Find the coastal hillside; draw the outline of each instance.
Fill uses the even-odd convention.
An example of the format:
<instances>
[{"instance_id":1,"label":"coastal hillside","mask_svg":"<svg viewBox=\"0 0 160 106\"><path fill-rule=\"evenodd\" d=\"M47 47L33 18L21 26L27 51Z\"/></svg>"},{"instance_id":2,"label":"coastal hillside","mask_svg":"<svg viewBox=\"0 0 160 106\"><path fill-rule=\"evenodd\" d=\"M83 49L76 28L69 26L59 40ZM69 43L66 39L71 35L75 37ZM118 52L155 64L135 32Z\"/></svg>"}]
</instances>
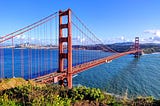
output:
<instances>
[{"instance_id":1,"label":"coastal hillside","mask_svg":"<svg viewBox=\"0 0 160 106\"><path fill-rule=\"evenodd\" d=\"M127 42L123 43L119 43L109 44L104 45L100 44L94 45L83 46L79 45L74 45L73 48L75 49L79 48L87 50L100 50L103 49L99 46L103 46L107 48L108 47L109 47L114 50L118 52L124 52L130 50L132 48L133 48L134 43L132 42ZM158 52L160 52L160 44L152 43L148 43L144 44L140 44L140 49L142 49L144 54L148 54Z\"/></svg>"},{"instance_id":2,"label":"coastal hillside","mask_svg":"<svg viewBox=\"0 0 160 106\"><path fill-rule=\"evenodd\" d=\"M0 85L6 85L7 89L1 89L0 94L0 106L72 106L120 106L124 106L122 105L129 106L157 106L160 104L160 100L156 100L152 97L139 97L132 99L134 98L127 98L127 94L122 97L116 97L112 95L102 91L100 89L94 88L90 88L82 86L78 86L71 89L68 89L64 87L56 85L51 85L37 84L34 82L30 81L26 81L23 79L19 78L15 78L13 79L9 79L1 80ZM7 86L9 81L9 83L13 86Z\"/></svg>"},{"instance_id":3,"label":"coastal hillside","mask_svg":"<svg viewBox=\"0 0 160 106\"><path fill-rule=\"evenodd\" d=\"M140 44L140 50L141 48L144 54L149 54L157 52L160 52L160 44L152 43L146 43L144 44ZM107 45L105 46L108 46L115 50L119 52L123 52L128 50L132 47L133 43L131 42L127 42L129 43L118 43Z\"/></svg>"}]
</instances>

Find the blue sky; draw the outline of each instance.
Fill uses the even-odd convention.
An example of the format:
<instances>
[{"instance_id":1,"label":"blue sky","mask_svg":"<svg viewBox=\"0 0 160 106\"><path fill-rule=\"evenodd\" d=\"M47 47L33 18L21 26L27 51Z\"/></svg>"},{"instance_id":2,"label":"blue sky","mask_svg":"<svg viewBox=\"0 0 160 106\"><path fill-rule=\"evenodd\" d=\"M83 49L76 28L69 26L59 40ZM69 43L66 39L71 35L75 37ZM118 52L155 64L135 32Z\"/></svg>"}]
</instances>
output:
<instances>
[{"instance_id":1,"label":"blue sky","mask_svg":"<svg viewBox=\"0 0 160 106\"><path fill-rule=\"evenodd\" d=\"M16 30L32 23L39 20L44 17L61 9L64 10L68 8L71 8L91 30L101 39L105 42L111 42L109 43L124 41L132 41L136 35L141 37L141 42L154 42L159 43L160 41L160 0L1 0L0 3L0 36L10 33Z\"/></svg>"}]
</instances>

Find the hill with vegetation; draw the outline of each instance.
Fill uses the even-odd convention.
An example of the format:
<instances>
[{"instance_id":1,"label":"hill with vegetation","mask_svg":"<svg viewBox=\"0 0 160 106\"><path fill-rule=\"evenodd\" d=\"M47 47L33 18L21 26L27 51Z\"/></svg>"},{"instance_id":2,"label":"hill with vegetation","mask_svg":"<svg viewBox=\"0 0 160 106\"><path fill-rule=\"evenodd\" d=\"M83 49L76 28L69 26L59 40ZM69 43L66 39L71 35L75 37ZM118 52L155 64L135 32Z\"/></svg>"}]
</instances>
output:
<instances>
[{"instance_id":1,"label":"hill with vegetation","mask_svg":"<svg viewBox=\"0 0 160 106\"><path fill-rule=\"evenodd\" d=\"M38 84L32 81L26 81L23 79L17 78L19 79L13 78L15 79L6 79L2 81L2 79L0 84L4 86L4 85L9 82L12 86L9 86L4 89L0 91L0 106L124 106L122 105L129 106L156 106L160 105L160 100L156 100L152 97L138 97L135 99L128 99L127 96L121 97L123 98L118 98L114 96L100 90L101 89L93 88L88 88L83 86L75 87L71 89L68 89L64 87L56 85L50 85ZM18 85L15 84L16 81ZM15 83L11 83L12 81Z\"/></svg>"},{"instance_id":2,"label":"hill with vegetation","mask_svg":"<svg viewBox=\"0 0 160 106\"><path fill-rule=\"evenodd\" d=\"M73 48L76 49L93 50L99 50L103 49L100 47L103 46L107 48L108 47L109 47L114 50L118 52L124 52L129 50L133 47L134 43L132 42L126 42L124 43L120 43L108 44L104 45L100 44L94 45L90 45L86 46L88 45L83 46L79 45L74 45ZM160 52L160 44L152 43L147 43L143 44L140 44L140 49L142 49L144 54L148 54L158 52Z\"/></svg>"},{"instance_id":3,"label":"hill with vegetation","mask_svg":"<svg viewBox=\"0 0 160 106\"><path fill-rule=\"evenodd\" d=\"M140 50L141 48L144 54L149 54L157 52L160 52L160 44L152 43L147 43L143 44L140 44ZM127 42L129 43L118 43L107 45L105 46L108 46L117 51L120 52L128 51L132 46L133 45L135 45L131 42Z\"/></svg>"}]
</instances>

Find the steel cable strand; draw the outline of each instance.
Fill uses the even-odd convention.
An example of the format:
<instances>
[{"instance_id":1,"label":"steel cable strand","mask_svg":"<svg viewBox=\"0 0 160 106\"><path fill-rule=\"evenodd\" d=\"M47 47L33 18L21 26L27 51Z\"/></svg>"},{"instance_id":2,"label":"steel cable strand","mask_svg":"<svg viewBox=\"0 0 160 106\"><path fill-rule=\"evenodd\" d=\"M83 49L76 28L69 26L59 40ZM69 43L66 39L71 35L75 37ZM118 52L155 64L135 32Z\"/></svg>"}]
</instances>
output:
<instances>
[{"instance_id":1,"label":"steel cable strand","mask_svg":"<svg viewBox=\"0 0 160 106\"><path fill-rule=\"evenodd\" d=\"M17 34L13 33L9 34L8 33L8 36L7 36L2 38L2 36L0 42L0 43L5 42L5 41L13 38L20 35L33 29L39 26L44 24L49 21L52 20L52 19L57 17L57 15L55 15L55 16L47 18L46 20L40 21L40 22L29 27L25 28L22 30L19 31L21 32L17 31L16 32ZM10 36L9 35L13 35L12 36ZM16 34L14 35L12 34ZM23 30L24 30L24 31L23 32ZM20 33L17 33L18 32Z\"/></svg>"},{"instance_id":2,"label":"steel cable strand","mask_svg":"<svg viewBox=\"0 0 160 106\"><path fill-rule=\"evenodd\" d=\"M100 43L104 45L102 41L96 37L96 35L91 31L89 29L80 19L81 18L77 18L79 17L72 11L73 16L75 16L75 17L87 30L100 42L102 42ZM104 47L106 48L112 52L113 52L117 53L118 52L114 50L107 46Z\"/></svg>"},{"instance_id":3,"label":"steel cable strand","mask_svg":"<svg viewBox=\"0 0 160 106\"><path fill-rule=\"evenodd\" d=\"M6 37L14 34L18 32L26 29L39 23L42 22L47 19L57 14L57 12L56 12L52 14L34 23L25 27L15 31L16 32L13 32L9 34L5 35L1 37L0 38L2 39Z\"/></svg>"},{"instance_id":4,"label":"steel cable strand","mask_svg":"<svg viewBox=\"0 0 160 106\"><path fill-rule=\"evenodd\" d=\"M72 24L83 34L89 39L93 42L96 43L96 42L92 40L89 36L86 36L88 35L84 33L72 20ZM101 48L103 49L101 50L105 50L105 48L103 46L97 45L98 46ZM108 49L107 48L107 50L108 50ZM116 53L117 53L117 52L116 51Z\"/></svg>"}]
</instances>

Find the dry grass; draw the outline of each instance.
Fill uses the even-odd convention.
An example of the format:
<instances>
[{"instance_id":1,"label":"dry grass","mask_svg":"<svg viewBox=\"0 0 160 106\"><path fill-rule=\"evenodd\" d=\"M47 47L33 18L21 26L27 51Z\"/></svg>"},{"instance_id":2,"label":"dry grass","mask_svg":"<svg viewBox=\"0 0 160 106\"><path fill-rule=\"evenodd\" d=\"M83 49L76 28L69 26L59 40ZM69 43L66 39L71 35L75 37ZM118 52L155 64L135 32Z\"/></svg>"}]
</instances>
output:
<instances>
[{"instance_id":1,"label":"dry grass","mask_svg":"<svg viewBox=\"0 0 160 106\"><path fill-rule=\"evenodd\" d=\"M46 85L44 84L35 83L35 82L30 80L28 81L27 81L22 78L11 78L9 79L1 79L0 84L0 91L8 89L18 87L16 86L21 86L25 85L30 84L34 86L37 86L42 87Z\"/></svg>"}]
</instances>

